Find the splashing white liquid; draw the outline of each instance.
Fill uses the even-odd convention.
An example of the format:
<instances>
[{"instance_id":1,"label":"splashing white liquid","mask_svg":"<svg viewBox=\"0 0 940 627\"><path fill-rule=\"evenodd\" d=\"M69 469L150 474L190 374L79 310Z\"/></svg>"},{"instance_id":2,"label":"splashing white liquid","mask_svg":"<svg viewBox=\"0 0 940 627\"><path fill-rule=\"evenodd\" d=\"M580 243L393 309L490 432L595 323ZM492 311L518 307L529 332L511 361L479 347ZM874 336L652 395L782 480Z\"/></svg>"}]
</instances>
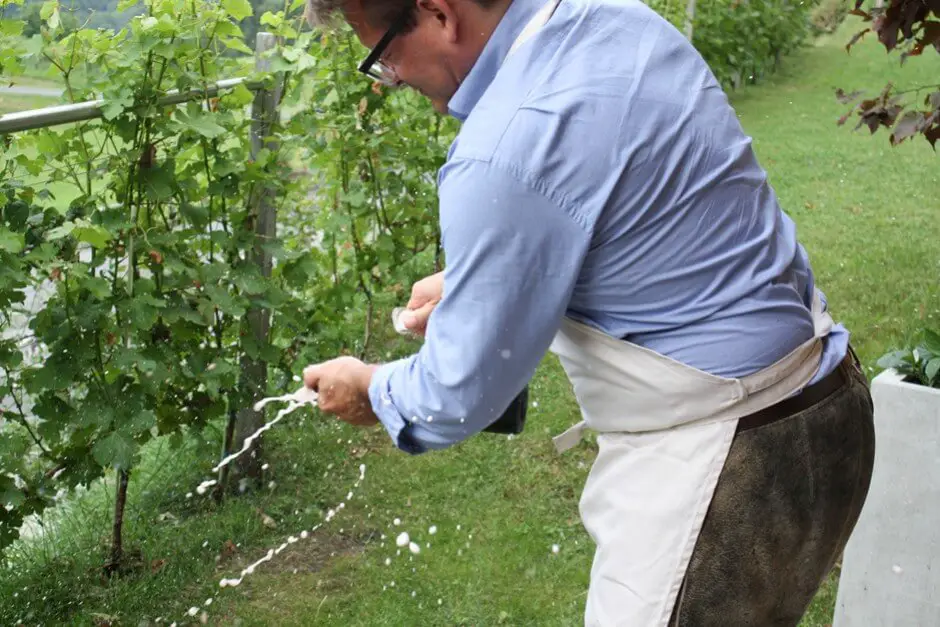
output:
<instances>
[{"instance_id":1,"label":"splashing white liquid","mask_svg":"<svg viewBox=\"0 0 940 627\"><path fill-rule=\"evenodd\" d=\"M277 414L276 418L263 426L246 440L242 451L224 458L212 471L215 472L244 452L249 448L250 442L290 413L307 404L316 406L317 394L305 387L292 394L264 399L255 404L255 409L260 411L268 402L281 401L288 401L288 406ZM324 524L332 519L337 512L345 508L345 502L341 502L336 508L329 511L324 522L318 524L307 530L302 530L295 535L291 535L275 549L269 549L265 555L242 570L237 578L224 578L219 581L219 588L234 587L242 583L245 577L255 572L260 565L271 560L290 545L308 538ZM359 476L352 489L346 494L346 500L350 500L365 477L366 464L359 464ZM202 482L196 491L201 494L216 483L215 479ZM194 618L199 611L197 606L187 609L186 616ZM204 607L210 606L214 598L209 598L203 603ZM204 610L200 617L201 622L206 623L206 613Z\"/></svg>"},{"instance_id":2,"label":"splashing white liquid","mask_svg":"<svg viewBox=\"0 0 940 627\"><path fill-rule=\"evenodd\" d=\"M211 469L214 474L244 453L248 451L253 441L285 417L297 409L305 405L316 406L317 396L316 392L304 386L292 394L262 399L255 404L254 409L259 412L266 404L276 401L288 401L288 406L284 409L280 410L273 420L265 424L255 432L245 439L241 450L227 456Z\"/></svg>"},{"instance_id":3,"label":"splashing white liquid","mask_svg":"<svg viewBox=\"0 0 940 627\"><path fill-rule=\"evenodd\" d=\"M203 482L196 488L196 492L201 495L205 494L208 488L216 484L218 482L215 480L208 480Z\"/></svg>"},{"instance_id":4,"label":"splashing white liquid","mask_svg":"<svg viewBox=\"0 0 940 627\"><path fill-rule=\"evenodd\" d=\"M308 403L315 406L318 396L315 391L305 386L290 394L279 396L264 398L254 404L253 409L260 412L266 405L275 402L301 403L302 404Z\"/></svg>"},{"instance_id":5,"label":"splashing white liquid","mask_svg":"<svg viewBox=\"0 0 940 627\"><path fill-rule=\"evenodd\" d=\"M233 587L239 585L247 575L253 574L258 566L272 559L276 555L283 551L288 545L297 541L297 536L289 536L288 541L282 544L276 549L269 549L267 553L258 560L242 570L238 578L224 579L220 580L219 587ZM300 539L305 539L327 522L335 515L335 510L330 510L330 514L324 522L316 525L308 531L304 530L298 533ZM359 465L360 474L359 478L354 485L354 489L358 487L365 476L366 464Z\"/></svg>"}]
</instances>

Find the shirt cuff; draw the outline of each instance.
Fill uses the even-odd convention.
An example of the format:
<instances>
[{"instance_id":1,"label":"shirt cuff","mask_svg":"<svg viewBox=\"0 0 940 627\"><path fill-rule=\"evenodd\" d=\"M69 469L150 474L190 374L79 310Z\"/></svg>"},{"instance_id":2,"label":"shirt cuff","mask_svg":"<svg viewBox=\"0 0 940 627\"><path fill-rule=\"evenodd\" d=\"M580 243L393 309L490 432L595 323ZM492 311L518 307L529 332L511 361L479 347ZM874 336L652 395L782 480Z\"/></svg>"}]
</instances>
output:
<instances>
[{"instance_id":1,"label":"shirt cuff","mask_svg":"<svg viewBox=\"0 0 940 627\"><path fill-rule=\"evenodd\" d=\"M412 425L399 412L394 403L390 386L390 379L398 368L408 368L408 362L413 358L405 358L379 366L373 373L368 392L372 408L374 412L393 441L399 449L413 455L424 453L427 449L414 438L411 432Z\"/></svg>"}]
</instances>

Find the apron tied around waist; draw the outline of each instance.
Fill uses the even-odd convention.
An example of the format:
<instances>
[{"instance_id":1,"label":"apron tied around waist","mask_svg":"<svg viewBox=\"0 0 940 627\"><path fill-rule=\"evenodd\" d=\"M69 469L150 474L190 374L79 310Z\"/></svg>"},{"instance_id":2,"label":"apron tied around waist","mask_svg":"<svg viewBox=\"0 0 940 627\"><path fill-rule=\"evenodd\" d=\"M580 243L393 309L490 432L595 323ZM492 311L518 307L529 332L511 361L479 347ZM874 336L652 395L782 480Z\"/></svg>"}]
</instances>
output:
<instances>
[{"instance_id":1,"label":"apron tied around waist","mask_svg":"<svg viewBox=\"0 0 940 627\"><path fill-rule=\"evenodd\" d=\"M586 626L666 626L738 425L739 419L772 406L798 393L812 380L820 365L825 337L834 324L823 308L817 291L812 308L815 335L768 368L739 379L713 375L566 318L550 347L565 369L581 409L583 420L553 439L559 453L576 446L587 428L597 431L598 452L578 505L584 526L597 546L585 612Z\"/></svg>"},{"instance_id":2,"label":"apron tied around waist","mask_svg":"<svg viewBox=\"0 0 940 627\"><path fill-rule=\"evenodd\" d=\"M728 378L710 374L686 365L650 350L611 336L566 317L550 348L559 358L571 382L584 419L552 439L556 449L560 454L577 445L588 428L601 432L649 432L712 421L740 418L770 406L801 390L816 375L823 349L823 341L833 326L832 317L824 310L817 290L812 305L814 335L777 362L753 374L740 378Z\"/></svg>"}]
</instances>

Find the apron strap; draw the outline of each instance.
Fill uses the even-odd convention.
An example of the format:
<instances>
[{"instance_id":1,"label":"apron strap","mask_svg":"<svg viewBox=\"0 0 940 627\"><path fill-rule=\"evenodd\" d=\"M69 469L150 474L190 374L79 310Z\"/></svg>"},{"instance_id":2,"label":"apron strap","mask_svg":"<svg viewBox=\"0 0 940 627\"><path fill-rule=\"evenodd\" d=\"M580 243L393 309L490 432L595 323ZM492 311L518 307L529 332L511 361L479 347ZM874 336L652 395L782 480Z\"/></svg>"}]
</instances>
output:
<instances>
[{"instance_id":1,"label":"apron strap","mask_svg":"<svg viewBox=\"0 0 940 627\"><path fill-rule=\"evenodd\" d=\"M516 49L531 38L550 18L559 4L561 0L549 0L533 17L525 26L522 31L513 43L504 60L516 51Z\"/></svg>"},{"instance_id":2,"label":"apron strap","mask_svg":"<svg viewBox=\"0 0 940 627\"><path fill-rule=\"evenodd\" d=\"M552 438L556 450L558 454L562 454L578 445L583 438L583 434L587 426L586 422L582 420L562 433Z\"/></svg>"},{"instance_id":3,"label":"apron strap","mask_svg":"<svg viewBox=\"0 0 940 627\"><path fill-rule=\"evenodd\" d=\"M818 362L821 353L820 340L829 334L834 323L830 315L823 306L820 292L816 288L811 307L811 311L814 327L814 336L776 363L751 375L739 379L747 397L782 381L791 371L797 369L806 359L814 359ZM582 420L562 433L552 438L557 453L562 454L579 444L587 427L586 421Z\"/></svg>"}]
</instances>

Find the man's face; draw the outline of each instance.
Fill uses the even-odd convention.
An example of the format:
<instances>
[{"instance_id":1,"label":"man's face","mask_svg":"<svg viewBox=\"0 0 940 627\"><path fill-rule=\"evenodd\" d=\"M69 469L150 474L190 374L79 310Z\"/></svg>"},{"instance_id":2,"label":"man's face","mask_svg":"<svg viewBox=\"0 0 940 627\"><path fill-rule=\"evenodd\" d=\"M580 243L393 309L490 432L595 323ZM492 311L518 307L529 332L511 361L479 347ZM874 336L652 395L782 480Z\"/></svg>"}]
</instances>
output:
<instances>
[{"instance_id":1,"label":"man's face","mask_svg":"<svg viewBox=\"0 0 940 627\"><path fill-rule=\"evenodd\" d=\"M391 69L399 82L417 90L429 99L438 112L447 113L447 104L459 86L463 74L459 72L461 52L456 35L457 31L457 17L449 0L416 0L415 15L416 25L405 33L399 32L392 37L379 58L382 64ZM388 29L388 25L374 26L366 19L358 0L351 0L346 11L346 18L364 46L372 50L380 41Z\"/></svg>"}]
</instances>

